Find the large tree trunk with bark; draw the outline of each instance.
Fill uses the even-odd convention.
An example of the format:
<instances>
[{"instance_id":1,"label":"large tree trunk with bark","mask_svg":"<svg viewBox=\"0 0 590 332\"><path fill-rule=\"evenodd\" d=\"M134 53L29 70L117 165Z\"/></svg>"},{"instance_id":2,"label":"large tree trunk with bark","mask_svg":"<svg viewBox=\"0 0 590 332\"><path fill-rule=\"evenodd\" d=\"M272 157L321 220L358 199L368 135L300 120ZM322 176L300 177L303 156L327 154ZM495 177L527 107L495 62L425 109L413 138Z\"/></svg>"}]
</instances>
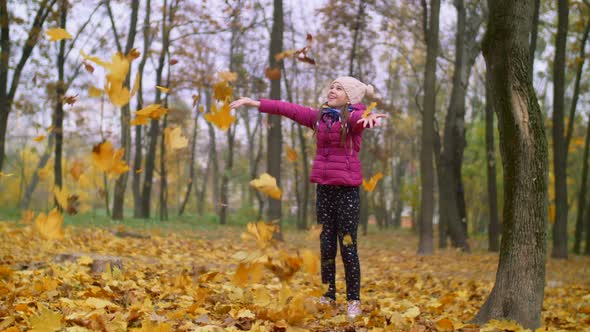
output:
<instances>
[{"instance_id":1,"label":"large tree trunk with bark","mask_svg":"<svg viewBox=\"0 0 590 332\"><path fill-rule=\"evenodd\" d=\"M486 104L485 108L486 136L486 154L487 176L488 207L489 211L488 236L489 243L488 250L494 252L498 252L500 247L500 242L499 241L501 229L498 214L497 191L496 167L494 134L494 114L491 88L489 80L486 80Z\"/></svg>"},{"instance_id":2,"label":"large tree trunk with bark","mask_svg":"<svg viewBox=\"0 0 590 332\"><path fill-rule=\"evenodd\" d=\"M124 204L129 172L125 172L118 177L115 183L113 202L112 218L115 220L122 220L124 216ZM121 107L121 115L120 119L121 123L121 145L124 150L124 154L123 158L126 162L130 162L131 152L131 133L130 122L131 118L130 111L130 106L129 103ZM126 56L133 48L135 39L139 7L139 0L133 0L131 3L131 20L124 53ZM125 87L130 88L130 82L131 70L129 70L125 82ZM115 27L113 24L113 30Z\"/></svg>"},{"instance_id":3,"label":"large tree trunk with bark","mask_svg":"<svg viewBox=\"0 0 590 332\"><path fill-rule=\"evenodd\" d=\"M566 175L567 169L567 155L564 132L565 82L566 43L567 39L568 19L569 10L568 5L568 0L558 0L558 21L555 56L553 66L553 118L552 127L553 149L554 156L553 159L555 186L555 220L553 226L553 244L551 257L556 258L567 258L568 253L567 240L567 224L568 208Z\"/></svg>"},{"instance_id":4,"label":"large tree trunk with bark","mask_svg":"<svg viewBox=\"0 0 590 332\"><path fill-rule=\"evenodd\" d=\"M281 171L282 141L282 134L281 117L277 115L269 115L269 123L270 127L267 139L267 168L270 175L276 178L277 184L280 188L281 182ZM283 0L274 0L273 21L271 34L270 51L269 56L270 68L280 68L274 56L282 51L283 47ZM268 213L268 218L270 221L279 220L280 233L279 237L282 237L282 215L281 200L270 199ZM281 99L281 79L271 80L270 99Z\"/></svg>"},{"instance_id":5,"label":"large tree trunk with bark","mask_svg":"<svg viewBox=\"0 0 590 332\"><path fill-rule=\"evenodd\" d=\"M436 98L436 62L438 50L439 28L440 0L431 0L427 29L425 32L427 48L426 63L424 79L424 110L422 120L422 126L420 160L421 196L421 201L419 215L419 243L418 254L428 255L433 253L433 224L434 202L434 171L433 164L434 142L434 116L436 108L435 100ZM427 10L424 4L425 15Z\"/></svg>"},{"instance_id":6,"label":"large tree trunk with bark","mask_svg":"<svg viewBox=\"0 0 590 332\"><path fill-rule=\"evenodd\" d=\"M483 45L483 49L492 93L493 107L499 118L500 147L502 156L504 173L504 220L498 268L493 289L473 321L481 324L493 319L514 320L526 328L535 329L540 325L545 280L547 207L546 203L548 158L543 119L532 84L529 62L529 40L533 7L532 0L499 0L490 2L490 17Z\"/></svg>"}]
</instances>

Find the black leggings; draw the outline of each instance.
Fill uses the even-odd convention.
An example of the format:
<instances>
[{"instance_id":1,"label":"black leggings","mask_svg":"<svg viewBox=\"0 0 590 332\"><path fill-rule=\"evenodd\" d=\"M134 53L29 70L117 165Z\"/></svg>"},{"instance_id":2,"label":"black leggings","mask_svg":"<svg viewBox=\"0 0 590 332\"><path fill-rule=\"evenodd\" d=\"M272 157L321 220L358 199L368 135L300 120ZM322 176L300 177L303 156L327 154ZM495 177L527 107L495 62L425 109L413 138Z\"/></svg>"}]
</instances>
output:
<instances>
[{"instance_id":1,"label":"black leggings","mask_svg":"<svg viewBox=\"0 0 590 332\"><path fill-rule=\"evenodd\" d=\"M336 298L335 273L336 273L335 261L337 253L337 242L339 242L341 254L344 265L346 282L347 300L360 300L360 265L357 250L357 230L359 221L360 203L359 187L327 185L317 184L317 222L323 225L320 236L321 258L321 271L322 283L329 284L328 292L324 296L334 299Z\"/></svg>"}]
</instances>

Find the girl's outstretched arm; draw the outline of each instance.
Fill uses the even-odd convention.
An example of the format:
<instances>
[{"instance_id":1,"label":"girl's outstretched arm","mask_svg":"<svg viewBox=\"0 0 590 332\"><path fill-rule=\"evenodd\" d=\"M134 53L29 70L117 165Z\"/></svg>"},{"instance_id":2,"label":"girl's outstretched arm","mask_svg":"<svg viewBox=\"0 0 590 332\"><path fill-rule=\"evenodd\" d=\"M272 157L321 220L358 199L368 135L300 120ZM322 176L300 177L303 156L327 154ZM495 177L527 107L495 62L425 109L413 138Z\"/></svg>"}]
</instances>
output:
<instances>
[{"instance_id":1,"label":"girl's outstretched arm","mask_svg":"<svg viewBox=\"0 0 590 332\"><path fill-rule=\"evenodd\" d=\"M317 113L318 111L311 108L287 102L277 100L263 99L256 101L249 98L241 98L229 104L231 108L236 108L243 105L260 108L258 109L264 113L280 115L285 116L297 122L310 128L314 127L317 117Z\"/></svg>"}]
</instances>

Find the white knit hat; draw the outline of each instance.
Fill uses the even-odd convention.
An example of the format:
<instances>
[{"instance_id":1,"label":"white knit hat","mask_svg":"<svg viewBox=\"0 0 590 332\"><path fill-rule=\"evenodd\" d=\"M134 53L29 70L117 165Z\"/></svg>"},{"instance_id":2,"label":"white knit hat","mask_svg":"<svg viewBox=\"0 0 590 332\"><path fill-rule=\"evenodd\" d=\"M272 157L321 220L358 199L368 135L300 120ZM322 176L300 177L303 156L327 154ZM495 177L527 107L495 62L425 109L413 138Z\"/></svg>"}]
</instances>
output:
<instances>
[{"instance_id":1,"label":"white knit hat","mask_svg":"<svg viewBox=\"0 0 590 332\"><path fill-rule=\"evenodd\" d=\"M371 84L366 84L353 77L347 76L343 76L337 78L333 81L326 87L322 90L322 94L319 99L320 103L324 103L326 101L327 95L332 84L337 83L341 84L351 104L356 104L361 102L364 96L371 98L375 96L374 88Z\"/></svg>"}]
</instances>

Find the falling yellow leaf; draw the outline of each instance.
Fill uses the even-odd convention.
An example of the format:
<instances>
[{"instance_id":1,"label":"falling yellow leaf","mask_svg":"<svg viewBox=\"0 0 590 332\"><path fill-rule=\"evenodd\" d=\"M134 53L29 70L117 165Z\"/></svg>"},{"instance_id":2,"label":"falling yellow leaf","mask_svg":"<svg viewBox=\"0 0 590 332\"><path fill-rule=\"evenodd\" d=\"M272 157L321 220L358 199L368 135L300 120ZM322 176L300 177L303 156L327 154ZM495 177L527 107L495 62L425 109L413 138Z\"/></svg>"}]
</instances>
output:
<instances>
[{"instance_id":1,"label":"falling yellow leaf","mask_svg":"<svg viewBox=\"0 0 590 332\"><path fill-rule=\"evenodd\" d=\"M220 71L222 72L218 72L218 78L223 81L233 82L234 81L237 79L237 73L229 71Z\"/></svg>"},{"instance_id":2,"label":"falling yellow leaf","mask_svg":"<svg viewBox=\"0 0 590 332\"><path fill-rule=\"evenodd\" d=\"M135 112L136 116L141 116L148 117L155 120L166 114L168 110L160 105L161 104L151 104Z\"/></svg>"},{"instance_id":3,"label":"falling yellow leaf","mask_svg":"<svg viewBox=\"0 0 590 332\"><path fill-rule=\"evenodd\" d=\"M77 181L79 181L80 177L84 171L84 164L81 160L77 159L72 163L72 165L69 170L69 174Z\"/></svg>"},{"instance_id":4,"label":"falling yellow leaf","mask_svg":"<svg viewBox=\"0 0 590 332\"><path fill-rule=\"evenodd\" d=\"M51 332L59 330L62 328L62 316L60 313L54 312L42 305L40 305L39 311L39 315L30 318L30 322L31 328L30 332Z\"/></svg>"},{"instance_id":5,"label":"falling yellow leaf","mask_svg":"<svg viewBox=\"0 0 590 332\"><path fill-rule=\"evenodd\" d=\"M112 145L109 141L105 141L94 146L92 152L92 160L95 167L104 172L108 174L115 175L119 175L129 170L129 167L121 159L124 154L124 148L115 151Z\"/></svg>"},{"instance_id":6,"label":"falling yellow leaf","mask_svg":"<svg viewBox=\"0 0 590 332\"><path fill-rule=\"evenodd\" d=\"M267 247L272 241L275 233L278 232L278 225L272 223L268 223L263 221L259 221L255 223L247 223L247 232L241 234L242 240L246 241L255 240L259 248L263 248Z\"/></svg>"},{"instance_id":7,"label":"falling yellow leaf","mask_svg":"<svg viewBox=\"0 0 590 332\"><path fill-rule=\"evenodd\" d=\"M131 61L140 57L141 53L137 48L132 48L130 52L126 55L130 62Z\"/></svg>"},{"instance_id":8,"label":"falling yellow leaf","mask_svg":"<svg viewBox=\"0 0 590 332\"><path fill-rule=\"evenodd\" d=\"M346 234L343 238L342 244L345 246L353 245L353 240L351 235L350 234Z\"/></svg>"},{"instance_id":9,"label":"falling yellow leaf","mask_svg":"<svg viewBox=\"0 0 590 332\"><path fill-rule=\"evenodd\" d=\"M203 113L205 110L204 105L199 105L198 109L199 113Z\"/></svg>"},{"instance_id":10,"label":"falling yellow leaf","mask_svg":"<svg viewBox=\"0 0 590 332\"><path fill-rule=\"evenodd\" d=\"M303 249L301 252L301 256L303 260L303 263L304 269L307 273L311 275L315 275L319 272L320 268L320 260L317 254L316 254L312 251L308 249Z\"/></svg>"},{"instance_id":11,"label":"falling yellow leaf","mask_svg":"<svg viewBox=\"0 0 590 332\"><path fill-rule=\"evenodd\" d=\"M240 263L233 277L232 278L232 282L238 286L242 287L249 283L257 283L262 279L264 266L260 263Z\"/></svg>"},{"instance_id":12,"label":"falling yellow leaf","mask_svg":"<svg viewBox=\"0 0 590 332\"><path fill-rule=\"evenodd\" d=\"M44 135L40 135L38 136L34 138L33 137L33 141L38 142L40 142L44 140L46 136Z\"/></svg>"},{"instance_id":13,"label":"falling yellow leaf","mask_svg":"<svg viewBox=\"0 0 590 332\"><path fill-rule=\"evenodd\" d=\"M214 84L213 89L214 94L214 98L220 101L224 101L228 99L231 99L233 94L233 89L230 84L226 81L221 81L219 82Z\"/></svg>"},{"instance_id":14,"label":"falling yellow leaf","mask_svg":"<svg viewBox=\"0 0 590 332\"><path fill-rule=\"evenodd\" d=\"M137 115L134 119L130 120L130 125L136 126L137 125L145 125L149 124L150 120L150 118L145 116L139 115Z\"/></svg>"},{"instance_id":15,"label":"falling yellow leaf","mask_svg":"<svg viewBox=\"0 0 590 332\"><path fill-rule=\"evenodd\" d=\"M362 116L362 118L366 118L370 113L377 105L377 103L376 102L372 102L363 113Z\"/></svg>"},{"instance_id":16,"label":"falling yellow leaf","mask_svg":"<svg viewBox=\"0 0 590 332\"><path fill-rule=\"evenodd\" d=\"M288 146L287 145L286 150L287 158L288 160L293 162L297 161L298 157L298 155L296 151L292 148Z\"/></svg>"},{"instance_id":17,"label":"falling yellow leaf","mask_svg":"<svg viewBox=\"0 0 590 332\"><path fill-rule=\"evenodd\" d=\"M157 89L164 93L169 93L169 88L168 88L161 86L156 86Z\"/></svg>"},{"instance_id":18,"label":"falling yellow leaf","mask_svg":"<svg viewBox=\"0 0 590 332\"><path fill-rule=\"evenodd\" d=\"M5 177L10 177L14 175L13 173L3 173L1 170L0 172L0 178Z\"/></svg>"},{"instance_id":19,"label":"falling yellow leaf","mask_svg":"<svg viewBox=\"0 0 590 332\"><path fill-rule=\"evenodd\" d=\"M380 171L373 176L371 178L369 181L367 181L363 179L363 182L362 182L364 189L368 192L372 192L376 186L378 182L383 176L383 175Z\"/></svg>"},{"instance_id":20,"label":"falling yellow leaf","mask_svg":"<svg viewBox=\"0 0 590 332\"><path fill-rule=\"evenodd\" d=\"M130 95L133 97L137 92L138 91L140 86L141 78L140 72L137 72L136 75L133 87L132 88Z\"/></svg>"},{"instance_id":21,"label":"falling yellow leaf","mask_svg":"<svg viewBox=\"0 0 590 332\"><path fill-rule=\"evenodd\" d=\"M314 224L316 225L312 225L308 231L307 234L306 238L309 240L318 240L323 228L323 225L321 224Z\"/></svg>"},{"instance_id":22,"label":"falling yellow leaf","mask_svg":"<svg viewBox=\"0 0 590 332\"><path fill-rule=\"evenodd\" d=\"M51 125L46 129L47 133L51 133L53 130L55 126L53 125Z\"/></svg>"},{"instance_id":23,"label":"falling yellow leaf","mask_svg":"<svg viewBox=\"0 0 590 332\"><path fill-rule=\"evenodd\" d=\"M100 97L103 93L105 91L101 90L103 89L97 88L91 85L88 89L88 93L90 97Z\"/></svg>"},{"instance_id":24,"label":"falling yellow leaf","mask_svg":"<svg viewBox=\"0 0 590 332\"><path fill-rule=\"evenodd\" d=\"M226 100L220 109L218 109L216 103L211 104L211 111L204 115L205 120L208 121L218 127L220 130L224 131L228 130L231 125L237 118L231 114L231 107L230 109L229 104Z\"/></svg>"},{"instance_id":25,"label":"falling yellow leaf","mask_svg":"<svg viewBox=\"0 0 590 332\"><path fill-rule=\"evenodd\" d=\"M47 36L49 37L49 41L59 41L65 39L72 39L72 35L62 28L51 28L46 31Z\"/></svg>"},{"instance_id":26,"label":"falling yellow leaf","mask_svg":"<svg viewBox=\"0 0 590 332\"><path fill-rule=\"evenodd\" d=\"M140 168L135 171L138 175L139 174L143 172L143 168Z\"/></svg>"},{"instance_id":27,"label":"falling yellow leaf","mask_svg":"<svg viewBox=\"0 0 590 332\"><path fill-rule=\"evenodd\" d=\"M276 179L267 173L263 173L259 178L254 180L250 181L250 185L259 191L275 199L280 200L282 193L281 189L277 186Z\"/></svg>"},{"instance_id":28,"label":"falling yellow leaf","mask_svg":"<svg viewBox=\"0 0 590 332\"><path fill-rule=\"evenodd\" d=\"M180 127L171 128L167 127L165 130L165 143L168 148L175 150L185 148L188 144L188 139L183 136L182 132Z\"/></svg>"},{"instance_id":29,"label":"falling yellow leaf","mask_svg":"<svg viewBox=\"0 0 590 332\"><path fill-rule=\"evenodd\" d=\"M56 240L63 239L64 233L62 227L63 221L63 217L55 207L47 216L45 213L40 213L37 217L34 222L35 228L42 238L50 240Z\"/></svg>"},{"instance_id":30,"label":"falling yellow leaf","mask_svg":"<svg viewBox=\"0 0 590 332\"><path fill-rule=\"evenodd\" d=\"M120 107L125 105L129 103L131 96L129 89L115 82L115 83L109 81L105 86L105 90L112 104Z\"/></svg>"},{"instance_id":31,"label":"falling yellow leaf","mask_svg":"<svg viewBox=\"0 0 590 332\"><path fill-rule=\"evenodd\" d=\"M68 206L68 198L69 194L68 190L64 187L60 188L58 187L54 187L53 192L55 196L57 202L60 207L65 210Z\"/></svg>"}]
</instances>

